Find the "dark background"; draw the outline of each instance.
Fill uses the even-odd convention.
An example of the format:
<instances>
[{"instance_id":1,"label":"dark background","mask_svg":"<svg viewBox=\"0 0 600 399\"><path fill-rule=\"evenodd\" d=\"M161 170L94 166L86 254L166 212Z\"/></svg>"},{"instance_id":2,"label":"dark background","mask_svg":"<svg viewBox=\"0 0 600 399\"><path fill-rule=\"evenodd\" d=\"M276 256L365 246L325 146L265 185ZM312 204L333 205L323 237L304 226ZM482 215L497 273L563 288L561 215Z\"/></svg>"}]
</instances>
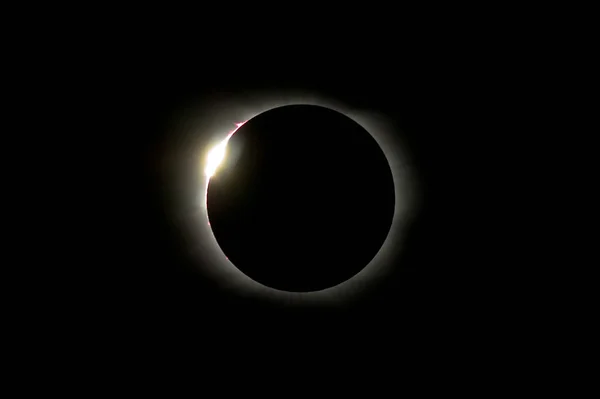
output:
<instances>
[{"instance_id":1,"label":"dark background","mask_svg":"<svg viewBox=\"0 0 600 399\"><path fill-rule=\"evenodd\" d=\"M555 307L547 299L565 297L565 282L545 286L552 295L539 295L550 262L542 262L538 255L549 252L546 241L526 255L536 238L529 214L545 202L529 200L526 188L538 188L538 175L553 174L537 161L538 148L522 148L532 131L541 144L546 137L534 118L525 125L520 117L531 113L538 93L551 93L556 87L547 72L557 59L555 43L571 43L560 33L549 39L534 23L543 20L552 25L556 19L520 10L479 10L450 4L444 9L431 7L417 17L403 10L375 10L370 16L360 3L357 15L309 11L311 18L298 15L302 6L278 16L265 9L266 23L228 3L226 12L206 10L186 13L191 21L161 14L151 18L138 10L128 16L121 10L81 13L66 25L44 14L42 19L52 26L36 31L14 29L7 38L20 50L15 60L23 77L8 73L5 79L20 91L13 103L34 99L21 121L26 152L35 148L47 156L51 147L30 139L31 121L42 120L41 136L62 150L50 152L51 163L37 166L38 157L27 152L8 172L28 171L24 184L35 189L31 196L18 191L5 196L34 199L29 209L52 218L47 222L36 221L36 230L16 234L29 244L12 262L22 262L26 276L10 304L23 321L36 320L35 327L22 322L30 346L36 343L56 349L59 355L50 358L54 370L66 343L89 360L88 349L116 349L107 365L110 370L132 347L153 358L159 348L188 355L191 346L201 346L201 355L190 356L190 363L228 373L238 365L240 349L263 355L242 357L249 362L271 360L274 352L288 360L302 352L326 367L343 352L360 371L379 365L392 369L411 351L428 367L445 357L444 373L455 370L468 351L494 364L497 358L489 353L520 349L501 376L507 375L549 332L529 329L541 312L553 313ZM205 104L258 91L275 92L297 88L356 107L378 110L394 122L418 173L422 199L398 266L378 288L356 302L338 308L292 307L231 295L194 272L180 234L170 221L163 174L165 147L181 138L169 134L173 112ZM539 173L522 172L514 159L518 154L539 168ZM365 362L356 354L372 354L379 362ZM549 56L531 63L545 47ZM552 357L553 341L541 351ZM522 174L524 183L518 188L513 177ZM22 303L32 304L35 313L22 310ZM242 366L243 371L259 369L256 363ZM222 359L224 367L213 367L215 359ZM42 188L38 184L41 174L48 183ZM32 45L18 40L28 34ZM439 356L448 349L454 356ZM37 310L45 316L37 323ZM474 379L465 372L462 381Z\"/></svg>"},{"instance_id":2,"label":"dark background","mask_svg":"<svg viewBox=\"0 0 600 399\"><path fill-rule=\"evenodd\" d=\"M199 337L221 341L224 337L277 342L282 336L299 338L326 335L337 345L351 345L352 339L386 343L481 339L506 327L504 321L517 307L512 287L518 283L519 265L507 263L502 249L510 245L510 237L498 222L505 211L501 206L505 188L492 170L498 168L496 144L507 138L498 135L498 105L504 100L497 94L503 77L485 67L485 55L474 48L464 50L454 46L399 48L390 51L367 45L360 49L351 46L328 55L326 45L299 53L277 47L255 48L247 54L196 53L189 48L148 51L124 58L93 79L88 91L99 93L88 114L96 129L94 154L105 148L108 155L101 164L89 162L89 173L101 178L89 194L94 202L92 237L78 251L85 255L81 264L86 283L77 285L88 300L80 302L81 312L97 321L98 327L142 341L164 335L174 342ZM272 93L298 88L358 108L364 107L382 113L396 126L416 171L422 196L399 263L391 275L359 301L339 307L290 307L257 299L231 295L201 275L190 271L193 267L180 235L169 219L163 176L165 144L169 145L172 113L188 106L260 91Z\"/></svg>"}]
</instances>

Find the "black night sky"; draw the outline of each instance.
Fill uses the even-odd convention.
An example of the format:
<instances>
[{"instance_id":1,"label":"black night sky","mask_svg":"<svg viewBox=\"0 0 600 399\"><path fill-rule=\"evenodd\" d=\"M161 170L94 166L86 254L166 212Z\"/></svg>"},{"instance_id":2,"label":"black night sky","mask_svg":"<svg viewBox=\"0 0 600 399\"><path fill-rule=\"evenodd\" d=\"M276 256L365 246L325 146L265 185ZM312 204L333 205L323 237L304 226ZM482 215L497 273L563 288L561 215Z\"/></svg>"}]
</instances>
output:
<instances>
[{"instance_id":1,"label":"black night sky","mask_svg":"<svg viewBox=\"0 0 600 399\"><path fill-rule=\"evenodd\" d=\"M493 194L482 187L488 177L481 161L493 150L486 135L494 128L484 115L488 106L482 96L487 80L459 61L465 58L455 51L418 56L398 53L360 58L259 56L217 61L170 59L171 63L140 59L113 72L118 78L105 87L97 81L99 107L90 111L104 131L96 137L100 146L111 149L111 157L95 170L106 177L98 189L103 205L97 209L97 256L86 267L96 270L82 289L93 293L93 305L82 310L126 331L152 331L151 335L231 337L252 334L274 337L280 332L350 331L357 336L379 336L382 343L407 335L433 338L442 328L447 335L489 319L504 299L498 295L506 270L490 247L498 239L491 234L495 210L485 204ZM389 134L400 140L409 159L419 196L390 274L355 300L334 306L289 305L259 297L235 294L198 270L214 267L210 263L198 264L197 247L185 229L195 212L191 205L199 188L189 184L199 169L198 147L235 128L235 110L253 109L257 98L266 94L273 98L297 91L371 115L377 115L389 122ZM388 231L394 198L389 172L373 139L347 121L324 114L303 116L300 109L296 115L275 115L270 119L250 121L231 138L231 148L246 148L246 160L240 155L238 167L216 174L209 188L208 204L216 236L230 252L230 258L263 280L295 291L332 286L341 273L351 275L372 257ZM303 199L297 195L298 184L314 184ZM198 136L188 133L197 125ZM351 138L344 145L341 135Z\"/></svg>"}]
</instances>

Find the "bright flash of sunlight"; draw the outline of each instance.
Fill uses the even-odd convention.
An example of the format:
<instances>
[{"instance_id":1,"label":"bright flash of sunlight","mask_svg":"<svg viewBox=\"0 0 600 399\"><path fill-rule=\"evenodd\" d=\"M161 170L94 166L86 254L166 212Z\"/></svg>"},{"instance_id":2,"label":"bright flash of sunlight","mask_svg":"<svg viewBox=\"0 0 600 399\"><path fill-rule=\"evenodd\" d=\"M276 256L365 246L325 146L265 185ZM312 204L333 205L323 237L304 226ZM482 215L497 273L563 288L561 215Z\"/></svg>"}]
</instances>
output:
<instances>
[{"instance_id":1,"label":"bright flash of sunlight","mask_svg":"<svg viewBox=\"0 0 600 399\"><path fill-rule=\"evenodd\" d=\"M205 169L205 175L209 178L213 176L221 163L225 157L227 144L230 138L245 122L240 123L236 123L236 129L229 133L226 138L210 150L208 153Z\"/></svg>"}]
</instances>

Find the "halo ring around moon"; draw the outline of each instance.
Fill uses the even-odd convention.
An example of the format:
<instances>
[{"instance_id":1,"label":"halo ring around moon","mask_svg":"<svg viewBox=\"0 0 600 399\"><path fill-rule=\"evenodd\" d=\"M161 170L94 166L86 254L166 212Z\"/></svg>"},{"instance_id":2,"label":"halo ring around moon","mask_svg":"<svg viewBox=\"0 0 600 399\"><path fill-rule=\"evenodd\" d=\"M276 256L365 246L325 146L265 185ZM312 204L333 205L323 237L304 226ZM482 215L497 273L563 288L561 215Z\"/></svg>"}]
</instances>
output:
<instances>
[{"instance_id":1,"label":"halo ring around moon","mask_svg":"<svg viewBox=\"0 0 600 399\"><path fill-rule=\"evenodd\" d=\"M307 93L297 92L286 96L266 94L215 101L210 104L190 104L186 109L186 113L173 116L179 121L174 135L180 137L179 146L187 148L188 154L196 163L196 170L186 177L186 181L198 187L190 210L174 213L172 218L181 230L194 264L198 265L197 270L234 295L257 298L290 305L340 305L359 298L363 294L372 289L396 267L401 267L396 261L401 253L406 231L417 211L420 196L417 172L411 161L409 152L402 142L402 133L385 115L369 110L352 108L342 103ZM260 284L244 274L228 260L218 244L209 225L206 204L206 193L209 178L205 173L206 157L211 148L224 140L237 128L236 124L246 121L270 109L293 104L301 104L323 106L341 113L355 121L374 137L386 157L392 172L395 192L395 210L390 230L379 252L363 270L345 282L321 291L302 293L281 291ZM206 122L207 118L215 124L211 127Z\"/></svg>"}]
</instances>

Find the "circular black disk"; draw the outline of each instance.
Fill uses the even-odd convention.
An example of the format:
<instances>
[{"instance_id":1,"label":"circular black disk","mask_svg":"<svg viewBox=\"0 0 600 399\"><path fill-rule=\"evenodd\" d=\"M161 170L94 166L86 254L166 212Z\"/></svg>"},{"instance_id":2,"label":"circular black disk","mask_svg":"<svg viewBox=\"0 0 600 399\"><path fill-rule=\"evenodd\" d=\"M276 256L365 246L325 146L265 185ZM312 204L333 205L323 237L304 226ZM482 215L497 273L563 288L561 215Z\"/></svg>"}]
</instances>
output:
<instances>
[{"instance_id":1,"label":"circular black disk","mask_svg":"<svg viewBox=\"0 0 600 399\"><path fill-rule=\"evenodd\" d=\"M207 206L210 225L220 247L232 263L250 278L266 286L284 291L303 292L322 290L342 283L361 271L379 251L387 236L393 218L395 198L392 174L385 155L373 137L355 121L331 109L309 105L294 105L271 109L246 122L228 141L226 158L208 184Z\"/></svg>"}]
</instances>

